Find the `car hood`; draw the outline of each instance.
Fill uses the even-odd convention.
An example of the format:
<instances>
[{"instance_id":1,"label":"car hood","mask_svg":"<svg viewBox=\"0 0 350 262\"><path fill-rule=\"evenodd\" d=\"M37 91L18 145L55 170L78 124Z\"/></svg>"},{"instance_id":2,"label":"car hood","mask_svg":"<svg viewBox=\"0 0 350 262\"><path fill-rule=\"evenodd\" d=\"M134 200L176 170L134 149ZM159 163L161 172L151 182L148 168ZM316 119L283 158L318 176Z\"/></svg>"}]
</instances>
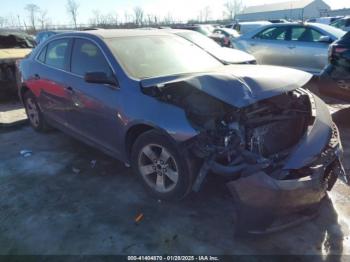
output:
<instances>
[{"instance_id":1,"label":"car hood","mask_svg":"<svg viewBox=\"0 0 350 262\"><path fill-rule=\"evenodd\" d=\"M245 52L235 49L224 47L220 47L212 50L208 50L208 52L218 59L226 64L240 64L249 62L256 61L255 57Z\"/></svg>"},{"instance_id":2,"label":"car hood","mask_svg":"<svg viewBox=\"0 0 350 262\"><path fill-rule=\"evenodd\" d=\"M185 85L199 90L226 103L239 108L250 105L262 100L266 99L294 90L303 86L312 78L311 74L298 70L273 66L247 65L231 65L224 66L214 69L209 72L202 72L145 79L141 80L141 86L145 93L155 93L149 90L155 87L161 91L166 90L168 86L173 86L177 84Z\"/></svg>"}]
</instances>

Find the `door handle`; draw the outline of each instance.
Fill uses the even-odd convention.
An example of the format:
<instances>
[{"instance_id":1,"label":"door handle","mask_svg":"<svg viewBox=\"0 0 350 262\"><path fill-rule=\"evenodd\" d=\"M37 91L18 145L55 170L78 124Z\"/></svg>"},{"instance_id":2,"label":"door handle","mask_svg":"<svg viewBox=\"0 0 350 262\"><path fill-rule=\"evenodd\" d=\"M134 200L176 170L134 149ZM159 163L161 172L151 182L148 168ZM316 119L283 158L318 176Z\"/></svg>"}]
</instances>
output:
<instances>
[{"instance_id":1,"label":"door handle","mask_svg":"<svg viewBox=\"0 0 350 262\"><path fill-rule=\"evenodd\" d=\"M254 46L253 47L257 45L258 44L252 43L250 43L250 46Z\"/></svg>"},{"instance_id":2,"label":"door handle","mask_svg":"<svg viewBox=\"0 0 350 262\"><path fill-rule=\"evenodd\" d=\"M38 74L34 74L34 78L35 80L39 80L40 79L40 75Z\"/></svg>"},{"instance_id":3,"label":"door handle","mask_svg":"<svg viewBox=\"0 0 350 262\"><path fill-rule=\"evenodd\" d=\"M288 46L289 49L295 49L297 47L295 46Z\"/></svg>"}]
</instances>

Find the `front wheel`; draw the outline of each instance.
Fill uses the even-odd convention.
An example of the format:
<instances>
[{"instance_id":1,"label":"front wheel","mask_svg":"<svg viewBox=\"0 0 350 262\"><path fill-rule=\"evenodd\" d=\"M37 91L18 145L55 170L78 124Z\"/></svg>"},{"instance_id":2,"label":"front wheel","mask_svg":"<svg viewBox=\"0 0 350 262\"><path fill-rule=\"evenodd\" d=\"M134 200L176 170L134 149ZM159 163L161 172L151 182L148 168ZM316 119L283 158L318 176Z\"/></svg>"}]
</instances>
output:
<instances>
[{"instance_id":1,"label":"front wheel","mask_svg":"<svg viewBox=\"0 0 350 262\"><path fill-rule=\"evenodd\" d=\"M132 149L131 158L131 163L134 171L139 177L148 191L153 195L159 199L172 200L179 200L186 196L190 191L192 184L192 174L190 164L175 142L165 135L160 132L152 130L141 135L136 141Z\"/></svg>"}]
</instances>

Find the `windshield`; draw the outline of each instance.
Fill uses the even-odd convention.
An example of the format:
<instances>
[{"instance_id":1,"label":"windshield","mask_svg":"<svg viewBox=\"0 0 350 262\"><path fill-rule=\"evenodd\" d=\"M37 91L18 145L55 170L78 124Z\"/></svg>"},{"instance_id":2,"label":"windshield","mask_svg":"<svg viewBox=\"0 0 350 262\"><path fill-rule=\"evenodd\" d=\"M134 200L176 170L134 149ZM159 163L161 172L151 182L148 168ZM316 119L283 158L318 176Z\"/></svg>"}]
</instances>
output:
<instances>
[{"instance_id":1,"label":"windshield","mask_svg":"<svg viewBox=\"0 0 350 262\"><path fill-rule=\"evenodd\" d=\"M207 36L211 35L212 34L207 28L203 27L197 27L199 28L195 28L195 31L199 32L204 35Z\"/></svg>"},{"instance_id":2,"label":"windshield","mask_svg":"<svg viewBox=\"0 0 350 262\"><path fill-rule=\"evenodd\" d=\"M186 39L204 49L208 51L211 50L216 49L222 47L213 40L199 33L188 31L190 32L185 32L175 33L178 35Z\"/></svg>"},{"instance_id":3,"label":"windshield","mask_svg":"<svg viewBox=\"0 0 350 262\"><path fill-rule=\"evenodd\" d=\"M325 31L339 39L340 38L344 36L346 32L342 30L335 27L323 24L315 24L317 27Z\"/></svg>"},{"instance_id":4,"label":"windshield","mask_svg":"<svg viewBox=\"0 0 350 262\"><path fill-rule=\"evenodd\" d=\"M208 70L222 65L221 63L203 50L192 44L188 41L176 36L133 36L131 37L122 37L106 39L106 43L110 48L113 54L121 64L128 74L139 79L178 74L183 73L188 73Z\"/></svg>"}]
</instances>

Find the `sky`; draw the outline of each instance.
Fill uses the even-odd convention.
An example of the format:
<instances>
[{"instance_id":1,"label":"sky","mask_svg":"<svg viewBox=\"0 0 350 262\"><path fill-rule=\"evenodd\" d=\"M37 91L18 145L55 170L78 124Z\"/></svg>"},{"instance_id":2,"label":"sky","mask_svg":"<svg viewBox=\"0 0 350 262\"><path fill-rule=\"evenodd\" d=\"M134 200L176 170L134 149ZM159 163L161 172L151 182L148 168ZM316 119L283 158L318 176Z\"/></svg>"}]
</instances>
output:
<instances>
[{"instance_id":1,"label":"sky","mask_svg":"<svg viewBox=\"0 0 350 262\"><path fill-rule=\"evenodd\" d=\"M170 14L176 21L185 21L192 18L197 18L201 9L207 6L210 8L210 19L222 18L224 3L228 0L76 0L79 4L78 19L78 23L88 23L93 14L93 10L97 10L103 14L113 13L119 15L119 20L123 20L126 12L132 15L134 6L141 6L146 14L152 14L164 17ZM0 17L4 17L17 21L20 16L20 21L27 20L27 15L24 9L25 5L32 3L38 5L41 9L46 10L52 24L63 25L71 22L66 10L66 0L53 1L51 0L13 0L11 1L6 1L6 4L2 4L0 11ZM350 7L350 0L323 0L327 3L334 9ZM282 2L287 0L243 0L243 6L250 6ZM289 0L292 2L296 0Z\"/></svg>"}]
</instances>

